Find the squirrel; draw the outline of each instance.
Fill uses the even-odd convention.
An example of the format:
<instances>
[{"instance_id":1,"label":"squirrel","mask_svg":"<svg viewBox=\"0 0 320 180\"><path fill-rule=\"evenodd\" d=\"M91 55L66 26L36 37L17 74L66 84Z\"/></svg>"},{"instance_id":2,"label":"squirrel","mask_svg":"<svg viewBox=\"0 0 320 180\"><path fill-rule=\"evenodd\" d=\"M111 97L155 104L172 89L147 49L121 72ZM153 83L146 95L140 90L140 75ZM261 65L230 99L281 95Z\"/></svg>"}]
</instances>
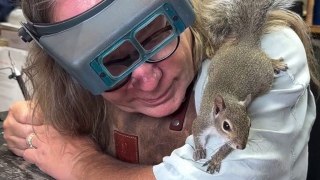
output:
<instances>
[{"instance_id":1,"label":"squirrel","mask_svg":"<svg viewBox=\"0 0 320 180\"><path fill-rule=\"evenodd\" d=\"M268 12L278 9L285 9L291 6L292 2L289 0L210 0L211 6L215 6L212 13L218 22L211 22L211 34L215 36L210 38L219 39L227 39L219 47L211 60L208 71L208 75L199 112L196 118L193 122L192 130L195 146L193 157L196 160L202 159L206 157L206 152L205 147L208 136L214 134L222 138L224 143L214 155L203 166L208 166L207 171L212 174L220 171L221 164L222 160L230 154L234 149L245 149L247 142L251 125L251 121L248 115L247 108L253 99L269 91L272 86L275 74L288 69L282 58L278 59L270 59L261 48L261 39L268 16ZM233 38L227 38L228 36Z\"/></svg>"}]
</instances>

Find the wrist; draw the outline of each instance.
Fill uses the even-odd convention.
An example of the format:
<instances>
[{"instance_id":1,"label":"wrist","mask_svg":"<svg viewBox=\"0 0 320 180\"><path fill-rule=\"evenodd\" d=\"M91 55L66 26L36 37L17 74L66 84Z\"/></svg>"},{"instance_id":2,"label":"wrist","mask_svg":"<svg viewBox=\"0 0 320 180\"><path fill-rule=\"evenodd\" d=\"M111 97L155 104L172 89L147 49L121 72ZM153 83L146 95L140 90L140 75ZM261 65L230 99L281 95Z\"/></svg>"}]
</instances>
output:
<instances>
[{"instance_id":1,"label":"wrist","mask_svg":"<svg viewBox=\"0 0 320 180\"><path fill-rule=\"evenodd\" d=\"M154 174L153 176L152 166L146 166L135 164L126 163L118 160L108 155L96 150L92 150L89 152L84 152L78 160L74 167L74 169L72 173L76 179L133 179L137 179L141 180L146 179L150 180L151 179L155 179Z\"/></svg>"}]
</instances>

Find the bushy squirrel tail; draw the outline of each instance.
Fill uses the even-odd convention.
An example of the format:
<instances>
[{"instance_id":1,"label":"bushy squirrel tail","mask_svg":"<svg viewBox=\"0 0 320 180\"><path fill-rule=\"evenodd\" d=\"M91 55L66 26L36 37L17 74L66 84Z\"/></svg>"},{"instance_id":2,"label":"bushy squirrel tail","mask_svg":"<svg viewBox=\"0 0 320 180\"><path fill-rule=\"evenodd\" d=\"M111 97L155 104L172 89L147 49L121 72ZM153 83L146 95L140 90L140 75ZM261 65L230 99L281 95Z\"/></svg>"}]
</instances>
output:
<instances>
[{"instance_id":1,"label":"bushy squirrel tail","mask_svg":"<svg viewBox=\"0 0 320 180\"><path fill-rule=\"evenodd\" d=\"M290 7L295 0L202 0L201 6L197 7L201 9L202 14L198 15L199 20L206 25L204 30L208 32L210 38L214 38L212 40L218 44L223 43L221 42L224 38L229 37L234 38L240 40L249 36L256 38L260 38L265 23L267 19L268 12L272 10L282 9L286 9Z\"/></svg>"}]
</instances>

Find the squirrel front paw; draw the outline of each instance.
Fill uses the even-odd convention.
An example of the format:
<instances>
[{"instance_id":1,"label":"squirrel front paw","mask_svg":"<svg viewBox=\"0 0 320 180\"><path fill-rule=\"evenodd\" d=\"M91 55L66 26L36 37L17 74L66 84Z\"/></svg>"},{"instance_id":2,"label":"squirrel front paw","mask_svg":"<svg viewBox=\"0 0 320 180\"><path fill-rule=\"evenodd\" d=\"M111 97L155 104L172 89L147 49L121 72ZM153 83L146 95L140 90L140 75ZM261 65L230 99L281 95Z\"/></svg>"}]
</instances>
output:
<instances>
[{"instance_id":1,"label":"squirrel front paw","mask_svg":"<svg viewBox=\"0 0 320 180\"><path fill-rule=\"evenodd\" d=\"M193 157L195 161L202 159L204 159L206 156L206 150L201 148L202 149L196 149L193 154Z\"/></svg>"},{"instance_id":2,"label":"squirrel front paw","mask_svg":"<svg viewBox=\"0 0 320 180\"><path fill-rule=\"evenodd\" d=\"M221 165L221 161L212 158L212 159L207 161L203 166L207 166L208 164L207 172L211 174L216 173L214 172L219 172L220 170Z\"/></svg>"},{"instance_id":3,"label":"squirrel front paw","mask_svg":"<svg viewBox=\"0 0 320 180\"><path fill-rule=\"evenodd\" d=\"M286 63L284 63L284 59L282 58L278 58L280 59L272 59L272 66L274 70L275 75L276 74L279 74L281 70L282 71L286 71L288 68L288 67Z\"/></svg>"}]
</instances>

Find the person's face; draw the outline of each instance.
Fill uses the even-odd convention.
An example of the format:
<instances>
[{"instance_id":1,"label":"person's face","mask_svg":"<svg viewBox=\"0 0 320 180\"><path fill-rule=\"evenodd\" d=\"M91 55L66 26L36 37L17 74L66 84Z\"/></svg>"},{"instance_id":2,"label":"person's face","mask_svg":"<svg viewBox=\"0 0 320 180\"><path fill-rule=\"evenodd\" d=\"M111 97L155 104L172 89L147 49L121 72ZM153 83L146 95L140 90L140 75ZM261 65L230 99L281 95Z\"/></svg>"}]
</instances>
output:
<instances>
[{"instance_id":1,"label":"person's face","mask_svg":"<svg viewBox=\"0 0 320 180\"><path fill-rule=\"evenodd\" d=\"M121 109L128 112L137 112L156 117L160 117L168 115L172 113L179 108L185 97L186 90L195 76L192 57L192 36L190 31L188 28L180 37L180 43L174 54L173 54L165 60L155 63L144 63L132 72L131 77L122 87L114 91L102 93L103 97ZM54 21L58 22L69 18L79 14L87 10L101 1L102 0L65 0L61 1L57 1L54 11ZM159 29L158 24L154 24L147 29L145 34L152 34L155 30ZM114 53L118 55L123 53Z\"/></svg>"}]
</instances>

